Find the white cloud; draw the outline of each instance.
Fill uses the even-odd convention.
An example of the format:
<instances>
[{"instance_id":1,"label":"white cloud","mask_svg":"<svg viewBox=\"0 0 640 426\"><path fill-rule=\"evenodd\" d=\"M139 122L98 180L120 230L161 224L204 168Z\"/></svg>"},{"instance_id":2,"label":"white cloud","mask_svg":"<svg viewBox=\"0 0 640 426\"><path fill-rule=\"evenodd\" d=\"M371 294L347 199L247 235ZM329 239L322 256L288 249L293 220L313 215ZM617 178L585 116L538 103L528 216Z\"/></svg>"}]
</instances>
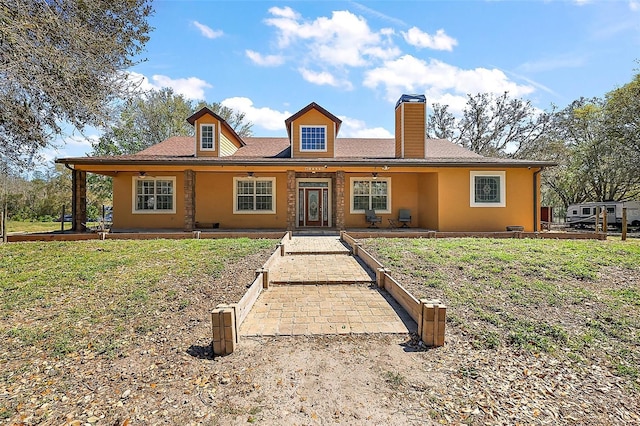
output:
<instances>
[{"instance_id":1,"label":"white cloud","mask_svg":"<svg viewBox=\"0 0 640 426\"><path fill-rule=\"evenodd\" d=\"M283 130L285 126L284 121L293 114L287 111L281 112L267 107L257 108L253 105L253 101L251 99L244 97L234 97L232 98L228 98L222 101L221 104L232 109L245 113L246 119L251 122L256 126L262 127L268 130Z\"/></svg>"},{"instance_id":2,"label":"white cloud","mask_svg":"<svg viewBox=\"0 0 640 426\"><path fill-rule=\"evenodd\" d=\"M629 3L629 7L632 12L640 11L640 1L634 0L630 0Z\"/></svg>"},{"instance_id":3,"label":"white cloud","mask_svg":"<svg viewBox=\"0 0 640 426\"><path fill-rule=\"evenodd\" d=\"M129 78L131 79L139 85L139 89L143 91L156 90L166 87L171 88L177 93L191 99L204 99L204 89L214 87L205 81L195 77L173 79L167 76L161 75L153 75L150 80L142 74L134 72L129 72Z\"/></svg>"},{"instance_id":4,"label":"white cloud","mask_svg":"<svg viewBox=\"0 0 640 426\"><path fill-rule=\"evenodd\" d=\"M223 35L223 31L221 30L214 30L208 26L197 21L193 21L192 23L200 32L203 36L210 39L214 39L219 37Z\"/></svg>"},{"instance_id":5,"label":"white cloud","mask_svg":"<svg viewBox=\"0 0 640 426\"><path fill-rule=\"evenodd\" d=\"M344 116L340 116L342 123L339 136L342 137L365 138L392 138L395 136L387 130L381 127L367 128L366 124L364 121Z\"/></svg>"},{"instance_id":6,"label":"white cloud","mask_svg":"<svg viewBox=\"0 0 640 426\"><path fill-rule=\"evenodd\" d=\"M511 96L518 97L530 94L535 90L532 86L518 84L509 80L502 70L481 68L466 70L432 59L428 62L409 55L405 55L397 59L386 62L381 66L365 72L364 86L371 88L384 87L388 101L395 102L402 93L414 93L431 91L441 93L452 91L457 94L496 93L509 92Z\"/></svg>"},{"instance_id":7,"label":"white cloud","mask_svg":"<svg viewBox=\"0 0 640 426\"><path fill-rule=\"evenodd\" d=\"M353 88L352 84L348 81L340 81L337 79L330 73L326 71L316 72L309 70L305 68L300 68L299 71L303 78L307 81L314 84L319 85L327 85L335 87L343 87L349 90Z\"/></svg>"},{"instance_id":8,"label":"white cloud","mask_svg":"<svg viewBox=\"0 0 640 426\"><path fill-rule=\"evenodd\" d=\"M375 59L389 59L397 56L401 53L398 48L394 46L388 37L389 33L388 29L378 32L372 31L364 18L355 15L348 11L333 11L331 17L319 17L312 21L304 21L300 15L291 9L287 7L283 9L273 7L268 11L274 16L265 20L267 24L276 28L278 33L278 44L280 48L284 49L298 42L303 43L309 57L318 62L334 66L363 66Z\"/></svg>"},{"instance_id":9,"label":"white cloud","mask_svg":"<svg viewBox=\"0 0 640 426\"><path fill-rule=\"evenodd\" d=\"M283 64L285 60L284 56L280 55L263 55L258 52L251 50L245 50L245 54L251 61L260 66L270 67L277 66Z\"/></svg>"},{"instance_id":10,"label":"white cloud","mask_svg":"<svg viewBox=\"0 0 640 426\"><path fill-rule=\"evenodd\" d=\"M437 50L441 50L452 51L454 46L458 44L457 40L451 37L445 33L444 29L438 29L435 35L431 35L422 31L416 27L412 27L406 32L402 32L404 38L407 43L418 48L427 48Z\"/></svg>"},{"instance_id":11,"label":"white cloud","mask_svg":"<svg viewBox=\"0 0 640 426\"><path fill-rule=\"evenodd\" d=\"M274 15L275 16L290 19L297 19L299 16L299 14L289 7L287 6L283 8L275 7L273 7L268 10L270 14Z\"/></svg>"}]
</instances>

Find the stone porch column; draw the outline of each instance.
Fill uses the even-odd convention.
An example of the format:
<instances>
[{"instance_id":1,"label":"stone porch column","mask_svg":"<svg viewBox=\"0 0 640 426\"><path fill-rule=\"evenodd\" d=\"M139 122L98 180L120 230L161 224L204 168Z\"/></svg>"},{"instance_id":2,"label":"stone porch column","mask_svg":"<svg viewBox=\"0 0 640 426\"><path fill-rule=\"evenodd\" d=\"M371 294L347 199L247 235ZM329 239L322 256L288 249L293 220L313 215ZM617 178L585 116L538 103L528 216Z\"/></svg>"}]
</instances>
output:
<instances>
[{"instance_id":1,"label":"stone porch column","mask_svg":"<svg viewBox=\"0 0 640 426\"><path fill-rule=\"evenodd\" d=\"M79 232L85 232L86 230L87 215L86 200L86 171L73 170L72 175L72 231Z\"/></svg>"},{"instance_id":2,"label":"stone porch column","mask_svg":"<svg viewBox=\"0 0 640 426\"><path fill-rule=\"evenodd\" d=\"M345 172L341 170L336 172L335 186L336 184L335 192L336 196L335 204L336 202L336 212L335 225L338 230L345 230L345 208L346 204L345 195L346 197L345 188Z\"/></svg>"},{"instance_id":3,"label":"stone porch column","mask_svg":"<svg viewBox=\"0 0 640 426\"><path fill-rule=\"evenodd\" d=\"M287 230L292 232L295 228L296 220L296 175L295 171L291 170L287 170Z\"/></svg>"},{"instance_id":4,"label":"stone porch column","mask_svg":"<svg viewBox=\"0 0 640 426\"><path fill-rule=\"evenodd\" d=\"M192 170L185 170L184 175L184 231L190 231L194 230L195 226L195 172Z\"/></svg>"}]
</instances>

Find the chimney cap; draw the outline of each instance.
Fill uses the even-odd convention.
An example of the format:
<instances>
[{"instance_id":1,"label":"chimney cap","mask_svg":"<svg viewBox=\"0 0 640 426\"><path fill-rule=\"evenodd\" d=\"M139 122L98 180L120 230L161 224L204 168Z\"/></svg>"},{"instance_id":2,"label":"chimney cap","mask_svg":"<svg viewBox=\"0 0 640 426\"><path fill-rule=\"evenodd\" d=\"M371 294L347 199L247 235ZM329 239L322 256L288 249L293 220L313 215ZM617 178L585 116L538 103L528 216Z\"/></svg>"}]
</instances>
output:
<instances>
[{"instance_id":1,"label":"chimney cap","mask_svg":"<svg viewBox=\"0 0 640 426\"><path fill-rule=\"evenodd\" d=\"M426 97L425 95L415 94L403 94L397 102L396 104L396 108L402 103L426 103Z\"/></svg>"}]
</instances>

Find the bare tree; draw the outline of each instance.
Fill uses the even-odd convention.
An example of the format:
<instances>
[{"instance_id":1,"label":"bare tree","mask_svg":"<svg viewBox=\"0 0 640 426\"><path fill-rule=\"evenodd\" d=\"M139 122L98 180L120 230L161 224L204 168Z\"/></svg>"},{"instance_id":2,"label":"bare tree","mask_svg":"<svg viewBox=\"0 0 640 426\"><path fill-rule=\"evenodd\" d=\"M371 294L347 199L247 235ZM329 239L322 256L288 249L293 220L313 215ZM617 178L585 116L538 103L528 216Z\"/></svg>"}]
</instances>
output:
<instances>
[{"instance_id":1,"label":"bare tree","mask_svg":"<svg viewBox=\"0 0 640 426\"><path fill-rule=\"evenodd\" d=\"M130 85L123 71L135 63L133 58L142 52L150 30L147 20L152 11L147 0L131 0L125 1L95 0L83 2L72 0L4 0L0 5L0 157L15 164L22 164L42 148L50 144L54 136L62 133L62 123L68 123L78 129L91 125L97 126L105 123L109 115L107 108L112 100L125 94Z\"/></svg>"},{"instance_id":2,"label":"bare tree","mask_svg":"<svg viewBox=\"0 0 640 426\"><path fill-rule=\"evenodd\" d=\"M447 138L475 152L489 156L502 156L518 158L530 147L536 144L543 136L548 128L550 116L548 113L535 109L528 100L512 98L506 92L498 96L488 93L482 93L474 96L468 95L467 104L460 118L456 118L445 106L434 104L428 127L430 135Z\"/></svg>"}]
</instances>

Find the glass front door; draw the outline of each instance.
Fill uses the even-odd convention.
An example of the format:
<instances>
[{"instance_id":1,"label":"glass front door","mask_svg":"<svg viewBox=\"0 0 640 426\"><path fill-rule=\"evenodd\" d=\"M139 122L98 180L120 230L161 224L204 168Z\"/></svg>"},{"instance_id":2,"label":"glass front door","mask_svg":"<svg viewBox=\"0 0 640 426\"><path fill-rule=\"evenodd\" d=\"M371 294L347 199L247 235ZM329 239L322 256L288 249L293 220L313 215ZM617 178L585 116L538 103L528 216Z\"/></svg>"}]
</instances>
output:
<instances>
[{"instance_id":1,"label":"glass front door","mask_svg":"<svg viewBox=\"0 0 640 426\"><path fill-rule=\"evenodd\" d=\"M329 226L329 186L328 182L312 182L305 181L299 182L298 189L298 227L316 227Z\"/></svg>"}]
</instances>

